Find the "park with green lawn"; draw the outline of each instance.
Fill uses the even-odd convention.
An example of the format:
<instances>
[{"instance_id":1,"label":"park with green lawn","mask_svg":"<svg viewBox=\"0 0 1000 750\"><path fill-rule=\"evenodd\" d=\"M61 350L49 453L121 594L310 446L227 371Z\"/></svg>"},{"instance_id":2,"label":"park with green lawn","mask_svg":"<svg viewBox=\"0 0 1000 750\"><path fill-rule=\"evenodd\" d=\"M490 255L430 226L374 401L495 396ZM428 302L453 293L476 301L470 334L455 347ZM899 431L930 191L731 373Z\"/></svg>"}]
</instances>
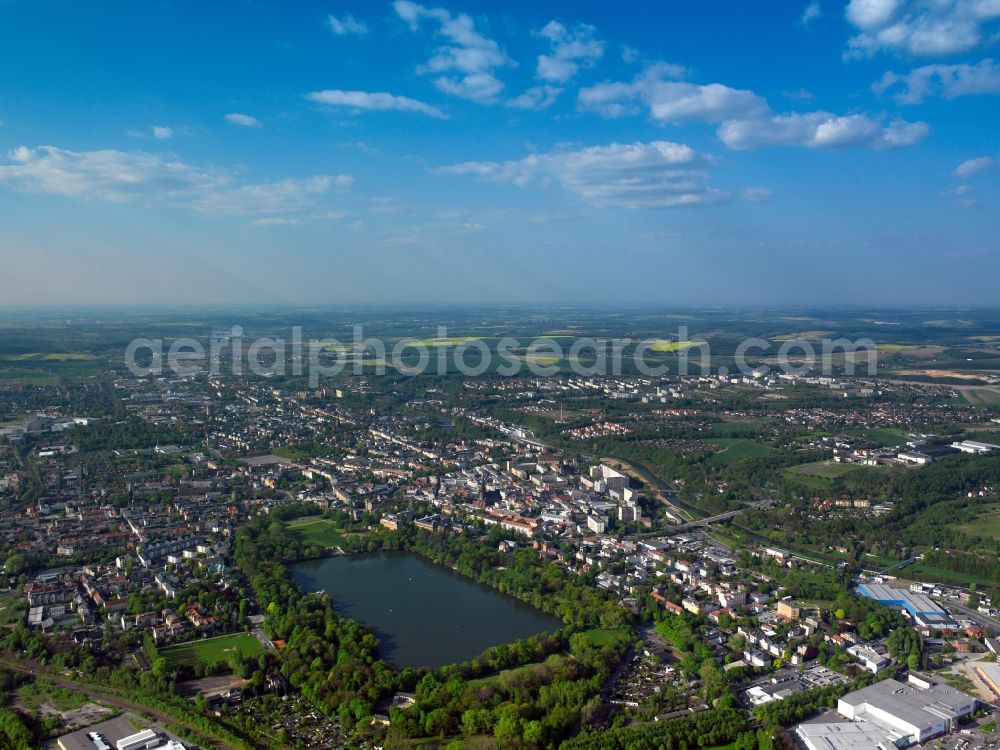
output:
<instances>
[{"instance_id":1,"label":"park with green lawn","mask_svg":"<svg viewBox=\"0 0 1000 750\"><path fill-rule=\"evenodd\" d=\"M237 633L198 640L180 644L159 650L159 655L166 659L170 666L193 666L197 664L210 665L222 662L230 662L238 654L243 657L254 657L263 652L263 645L255 635L248 633Z\"/></svg>"},{"instance_id":2,"label":"park with green lawn","mask_svg":"<svg viewBox=\"0 0 1000 750\"><path fill-rule=\"evenodd\" d=\"M345 533L339 529L334 521L320 517L313 516L292 520L288 525L289 531L305 545L316 545L329 548L340 546L346 539Z\"/></svg>"}]
</instances>

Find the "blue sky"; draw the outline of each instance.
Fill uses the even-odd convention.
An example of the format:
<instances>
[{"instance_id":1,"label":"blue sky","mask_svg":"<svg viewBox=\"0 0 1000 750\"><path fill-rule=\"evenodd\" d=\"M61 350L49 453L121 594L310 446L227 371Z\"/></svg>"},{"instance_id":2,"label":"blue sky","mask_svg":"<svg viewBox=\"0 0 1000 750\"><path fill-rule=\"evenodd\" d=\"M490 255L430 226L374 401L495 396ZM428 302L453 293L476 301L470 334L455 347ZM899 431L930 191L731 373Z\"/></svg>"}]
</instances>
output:
<instances>
[{"instance_id":1,"label":"blue sky","mask_svg":"<svg viewBox=\"0 0 1000 750\"><path fill-rule=\"evenodd\" d=\"M0 0L0 247L2 304L229 302L566 302L697 304L990 304L999 278L1000 2L994 0L820 0L816 2L360 2L76 3Z\"/></svg>"}]
</instances>

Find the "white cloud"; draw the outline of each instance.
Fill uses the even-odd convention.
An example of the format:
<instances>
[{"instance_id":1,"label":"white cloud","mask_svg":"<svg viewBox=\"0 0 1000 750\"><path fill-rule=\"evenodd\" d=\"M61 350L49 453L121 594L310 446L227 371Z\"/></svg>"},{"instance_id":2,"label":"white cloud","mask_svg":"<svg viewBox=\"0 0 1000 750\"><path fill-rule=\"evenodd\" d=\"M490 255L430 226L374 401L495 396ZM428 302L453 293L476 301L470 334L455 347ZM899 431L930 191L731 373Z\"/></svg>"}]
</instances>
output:
<instances>
[{"instance_id":1,"label":"white cloud","mask_svg":"<svg viewBox=\"0 0 1000 750\"><path fill-rule=\"evenodd\" d=\"M244 127L255 128L262 126L260 122L256 117L241 113L229 113L225 115L225 120L229 123Z\"/></svg>"},{"instance_id":2,"label":"white cloud","mask_svg":"<svg viewBox=\"0 0 1000 750\"><path fill-rule=\"evenodd\" d=\"M323 105L347 107L357 110L371 110L382 111L391 110L418 113L440 119L447 119L447 115L439 109L429 104L408 97L395 95L385 92L345 91L341 90L322 90L308 93L304 96L309 100Z\"/></svg>"},{"instance_id":3,"label":"white cloud","mask_svg":"<svg viewBox=\"0 0 1000 750\"><path fill-rule=\"evenodd\" d=\"M585 24L579 24L570 29L553 19L538 33L550 42L552 49L551 54L538 56L536 77L551 84L564 84L575 76L581 66L591 68L604 54L604 43L594 37L595 27Z\"/></svg>"},{"instance_id":4,"label":"white cloud","mask_svg":"<svg viewBox=\"0 0 1000 750\"><path fill-rule=\"evenodd\" d=\"M875 28L886 25L904 4L906 0L850 0L846 9L846 15L849 21L859 28Z\"/></svg>"},{"instance_id":5,"label":"white cloud","mask_svg":"<svg viewBox=\"0 0 1000 750\"><path fill-rule=\"evenodd\" d=\"M263 218L254 219L251 223L253 226L260 227L291 226L296 226L301 224L302 220L297 218L277 217L269 217Z\"/></svg>"},{"instance_id":6,"label":"white cloud","mask_svg":"<svg viewBox=\"0 0 1000 750\"><path fill-rule=\"evenodd\" d=\"M151 137L160 140L166 140L172 138L175 134L174 128L164 125L153 125L146 129L130 129L125 131L127 136L141 139Z\"/></svg>"},{"instance_id":7,"label":"white cloud","mask_svg":"<svg viewBox=\"0 0 1000 750\"><path fill-rule=\"evenodd\" d=\"M523 159L503 162L469 162L439 169L440 173L472 176L491 181L525 187L555 184L598 207L657 208L716 204L730 199L728 194L709 186L709 168L713 163L711 158L696 152L686 145L663 141L645 143L619 144L531 155Z\"/></svg>"},{"instance_id":8,"label":"white cloud","mask_svg":"<svg viewBox=\"0 0 1000 750\"><path fill-rule=\"evenodd\" d=\"M718 135L728 147L735 149L747 149L771 145L788 145L819 149L834 148L864 148L880 150L899 148L913 145L925 137L930 130L925 123L896 120L885 125L869 115L859 114L840 116L825 112L785 114L746 120L725 121L719 128Z\"/></svg>"},{"instance_id":9,"label":"white cloud","mask_svg":"<svg viewBox=\"0 0 1000 750\"><path fill-rule=\"evenodd\" d=\"M729 148L744 149L767 145L790 145L814 148L854 147L884 149L913 145L929 132L925 123L910 123L898 119L884 126L878 118L863 114L840 116L822 111L802 113L775 114L765 100L750 90L736 89L717 83L704 85L671 79L684 72L678 66L653 65L631 83L604 83L580 90L577 101L581 109L596 111L609 118L639 112L638 103L645 104L654 120L672 124L699 123L720 123L717 134Z\"/></svg>"},{"instance_id":10,"label":"white cloud","mask_svg":"<svg viewBox=\"0 0 1000 750\"><path fill-rule=\"evenodd\" d=\"M412 31L416 31L419 27L419 23L422 17L429 12L427 8L414 2L407 0L399 0L393 4L395 11L399 17L407 23ZM441 12L448 16L447 11L441 10Z\"/></svg>"},{"instance_id":11,"label":"white cloud","mask_svg":"<svg viewBox=\"0 0 1000 750\"><path fill-rule=\"evenodd\" d=\"M339 143L338 146L342 148L356 149L360 152L370 156L374 156L381 155L382 151L361 140L354 141L347 141Z\"/></svg>"},{"instance_id":12,"label":"white cloud","mask_svg":"<svg viewBox=\"0 0 1000 750\"><path fill-rule=\"evenodd\" d=\"M444 93L481 103L494 103L505 86L494 74L495 69L513 63L496 42L478 32L471 17L465 14L453 16L445 8L430 8L408 0L396 0L393 4L396 13L414 32L419 29L423 21L429 21L436 25L436 33L449 42L436 48L431 58L417 69L418 73L436 76L434 81L437 88Z\"/></svg>"},{"instance_id":13,"label":"white cloud","mask_svg":"<svg viewBox=\"0 0 1000 750\"><path fill-rule=\"evenodd\" d=\"M822 16L822 12L820 4L817 0L812 1L804 9L799 22L802 27L807 27L814 21Z\"/></svg>"},{"instance_id":14,"label":"white cloud","mask_svg":"<svg viewBox=\"0 0 1000 750\"><path fill-rule=\"evenodd\" d=\"M693 122L717 122L722 120L757 116L767 111L767 102L751 91L736 89L717 83L702 85L675 80L684 73L683 67L659 63L650 67L631 83L609 82L582 89L578 93L578 103L582 109L595 111L607 117L616 117L637 112L635 104L638 100L647 105L651 116L656 120L677 124Z\"/></svg>"},{"instance_id":15,"label":"white cloud","mask_svg":"<svg viewBox=\"0 0 1000 750\"><path fill-rule=\"evenodd\" d=\"M965 160L954 171L954 176L965 179L980 173L991 169L994 165L994 161L992 157L986 156Z\"/></svg>"},{"instance_id":16,"label":"white cloud","mask_svg":"<svg viewBox=\"0 0 1000 750\"><path fill-rule=\"evenodd\" d=\"M767 110L766 102L751 91L736 89L717 83L702 85L681 82L659 81L650 88L648 98L651 114L655 119L676 124L690 122L710 122L741 117L757 116Z\"/></svg>"},{"instance_id":17,"label":"white cloud","mask_svg":"<svg viewBox=\"0 0 1000 750\"><path fill-rule=\"evenodd\" d=\"M564 83L570 80L577 72L579 66L575 62L545 55L539 55L537 65L537 72L536 77L542 80L554 83Z\"/></svg>"},{"instance_id":18,"label":"white cloud","mask_svg":"<svg viewBox=\"0 0 1000 750\"><path fill-rule=\"evenodd\" d=\"M202 212L214 214L265 214L304 210L314 205L316 198L333 190L347 190L353 185L353 178L348 175L319 175L300 179L291 178L269 183L234 186L224 190L214 190L196 198L192 206Z\"/></svg>"},{"instance_id":19,"label":"white cloud","mask_svg":"<svg viewBox=\"0 0 1000 750\"><path fill-rule=\"evenodd\" d=\"M765 201L769 199L773 196L773 190L769 188L751 187L746 187L741 193L741 199L746 202L757 203Z\"/></svg>"},{"instance_id":20,"label":"white cloud","mask_svg":"<svg viewBox=\"0 0 1000 750\"><path fill-rule=\"evenodd\" d=\"M845 58L867 57L883 50L921 57L945 56L972 50L987 41L987 26L1000 17L1000 3L995 0L850 0L846 9L846 19L860 31L850 39Z\"/></svg>"},{"instance_id":21,"label":"white cloud","mask_svg":"<svg viewBox=\"0 0 1000 750\"><path fill-rule=\"evenodd\" d=\"M940 197L952 199L952 206L959 208L975 208L979 206L979 202L975 198L975 188L967 184L962 184L951 189L937 193Z\"/></svg>"},{"instance_id":22,"label":"white cloud","mask_svg":"<svg viewBox=\"0 0 1000 750\"><path fill-rule=\"evenodd\" d=\"M57 194L69 196L87 196L114 202L127 202L155 194L161 197L171 198L181 195L200 194L227 187L227 178L218 172L198 169L181 161L153 154L112 150L75 152L51 146L32 148L21 146L10 152L10 162L0 165L0 181L24 192Z\"/></svg>"},{"instance_id":23,"label":"white cloud","mask_svg":"<svg viewBox=\"0 0 1000 750\"><path fill-rule=\"evenodd\" d=\"M520 109L541 110L546 109L554 103L563 89L549 85L543 85L530 88L517 97L508 101L506 106Z\"/></svg>"},{"instance_id":24,"label":"white cloud","mask_svg":"<svg viewBox=\"0 0 1000 750\"><path fill-rule=\"evenodd\" d=\"M484 104L495 103L505 85L490 73L475 73L459 78L440 77L435 80L435 86L442 92L457 97Z\"/></svg>"},{"instance_id":25,"label":"white cloud","mask_svg":"<svg viewBox=\"0 0 1000 750\"><path fill-rule=\"evenodd\" d=\"M780 92L783 97L796 101L805 102L815 100L815 94L807 89L803 88L795 90L785 90Z\"/></svg>"},{"instance_id":26,"label":"white cloud","mask_svg":"<svg viewBox=\"0 0 1000 750\"><path fill-rule=\"evenodd\" d=\"M51 194L121 203L136 202L174 206L211 214L266 214L294 212L312 207L322 195L336 189L348 189L354 181L349 175L323 175L258 184L240 182L228 171L212 167L200 167L176 158L151 153L108 150L76 152L51 146L32 148L21 146L10 153L8 163L0 162L0 182L22 192Z\"/></svg>"},{"instance_id":27,"label":"white cloud","mask_svg":"<svg viewBox=\"0 0 1000 750\"><path fill-rule=\"evenodd\" d=\"M636 102L639 94L635 84L620 82L605 82L593 86L579 89L577 101L579 109L593 111L605 117L614 118L636 114L641 110Z\"/></svg>"},{"instance_id":28,"label":"white cloud","mask_svg":"<svg viewBox=\"0 0 1000 750\"><path fill-rule=\"evenodd\" d=\"M365 22L356 18L348 12L339 18L331 14L327 18L328 25L333 33L338 36L343 36L351 34L363 35L368 33L368 28Z\"/></svg>"},{"instance_id":29,"label":"white cloud","mask_svg":"<svg viewBox=\"0 0 1000 750\"><path fill-rule=\"evenodd\" d=\"M903 75L887 72L871 87L878 94L900 87L894 95L895 102L905 104L918 103L931 96L940 96L948 100L965 95L1000 94L1000 68L993 59L986 59L976 64L935 64L918 67Z\"/></svg>"},{"instance_id":30,"label":"white cloud","mask_svg":"<svg viewBox=\"0 0 1000 750\"><path fill-rule=\"evenodd\" d=\"M962 184L954 188L940 193L941 196L960 197L967 196L973 194L975 190L972 185Z\"/></svg>"}]
</instances>

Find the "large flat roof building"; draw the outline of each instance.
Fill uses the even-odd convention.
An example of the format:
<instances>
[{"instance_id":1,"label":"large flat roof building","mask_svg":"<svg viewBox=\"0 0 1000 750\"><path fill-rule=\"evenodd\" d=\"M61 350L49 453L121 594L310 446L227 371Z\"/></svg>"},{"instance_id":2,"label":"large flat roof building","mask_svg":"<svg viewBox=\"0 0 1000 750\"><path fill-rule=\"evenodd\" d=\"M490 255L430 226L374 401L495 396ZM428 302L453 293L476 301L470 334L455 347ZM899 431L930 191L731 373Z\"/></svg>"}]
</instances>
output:
<instances>
[{"instance_id":1,"label":"large flat roof building","mask_svg":"<svg viewBox=\"0 0 1000 750\"><path fill-rule=\"evenodd\" d=\"M137 733L132 721L137 718L129 714L125 714L69 733L58 738L56 745L60 750L107 750L125 748L137 750L185 750L185 745L163 732L147 729Z\"/></svg>"},{"instance_id":2,"label":"large flat roof building","mask_svg":"<svg viewBox=\"0 0 1000 750\"><path fill-rule=\"evenodd\" d=\"M150 729L146 729L122 738L117 741L115 746L117 750L145 750L157 747L162 744L160 736L154 731Z\"/></svg>"},{"instance_id":3,"label":"large flat roof building","mask_svg":"<svg viewBox=\"0 0 1000 750\"><path fill-rule=\"evenodd\" d=\"M1000 449L998 445L968 440L964 440L959 442L953 442L951 446L965 453L982 454L991 452Z\"/></svg>"},{"instance_id":4,"label":"large flat roof building","mask_svg":"<svg viewBox=\"0 0 1000 750\"><path fill-rule=\"evenodd\" d=\"M876 724L868 722L840 722L801 724L796 729L796 734L807 750L894 750L898 747L896 743L902 739L899 735Z\"/></svg>"},{"instance_id":5,"label":"large flat roof building","mask_svg":"<svg viewBox=\"0 0 1000 750\"><path fill-rule=\"evenodd\" d=\"M838 702L837 712L852 721L867 721L878 725L899 735L904 744L921 743L946 732L952 731L960 718L974 712L976 699L950 687L911 677L910 683L905 684L893 679L888 679L843 696Z\"/></svg>"},{"instance_id":6,"label":"large flat roof building","mask_svg":"<svg viewBox=\"0 0 1000 750\"><path fill-rule=\"evenodd\" d=\"M974 672L986 685L995 698L1000 699L1000 664L980 661L981 662L975 662L972 666Z\"/></svg>"},{"instance_id":7,"label":"large flat roof building","mask_svg":"<svg viewBox=\"0 0 1000 750\"><path fill-rule=\"evenodd\" d=\"M957 629L958 625L948 613L924 594L883 584L865 583L857 586L857 591L864 596L875 600L887 606L905 610L916 624L924 627L950 630Z\"/></svg>"}]
</instances>

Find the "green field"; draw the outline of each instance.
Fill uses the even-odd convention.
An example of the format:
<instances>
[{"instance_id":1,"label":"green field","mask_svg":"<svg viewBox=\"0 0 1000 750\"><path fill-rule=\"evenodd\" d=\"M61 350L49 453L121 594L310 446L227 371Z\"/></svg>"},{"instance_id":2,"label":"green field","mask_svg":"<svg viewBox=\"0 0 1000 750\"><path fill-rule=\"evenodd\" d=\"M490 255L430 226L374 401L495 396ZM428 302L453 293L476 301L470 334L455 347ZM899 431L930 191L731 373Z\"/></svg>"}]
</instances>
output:
<instances>
[{"instance_id":1,"label":"green field","mask_svg":"<svg viewBox=\"0 0 1000 750\"><path fill-rule=\"evenodd\" d=\"M662 340L656 340L649 346L649 350L655 352L675 352L684 350L698 345L698 342L690 341L674 341Z\"/></svg>"},{"instance_id":2,"label":"green field","mask_svg":"<svg viewBox=\"0 0 1000 750\"><path fill-rule=\"evenodd\" d=\"M756 420L734 421L721 422L712 424L709 431L709 435L717 435L721 438L730 437L739 437L741 434L746 435L756 435L763 432L767 424L764 420Z\"/></svg>"},{"instance_id":3,"label":"green field","mask_svg":"<svg viewBox=\"0 0 1000 750\"><path fill-rule=\"evenodd\" d=\"M831 336L836 332L829 330L813 330L780 335L773 337L773 341L795 341L799 340L806 341L818 341Z\"/></svg>"},{"instance_id":4,"label":"green field","mask_svg":"<svg viewBox=\"0 0 1000 750\"><path fill-rule=\"evenodd\" d=\"M483 686L496 683L505 675L509 675L531 671L542 665L545 661L541 661L503 670L469 681L469 686ZM614 632L599 628L592 628L581 632L590 640L593 646L599 648L611 642L614 637Z\"/></svg>"},{"instance_id":5,"label":"green field","mask_svg":"<svg viewBox=\"0 0 1000 750\"><path fill-rule=\"evenodd\" d=\"M395 369L395 366L391 360L382 358L368 358L359 360L349 360L345 367L345 372L352 372L354 367L359 363L363 367L380 367L388 369ZM405 364L405 352L404 356L400 358L404 366Z\"/></svg>"},{"instance_id":6,"label":"green field","mask_svg":"<svg viewBox=\"0 0 1000 750\"><path fill-rule=\"evenodd\" d=\"M13 383L17 383L25 385L44 386L48 386L57 385L60 381L59 376L50 372L25 368L0 368L0 382Z\"/></svg>"},{"instance_id":7,"label":"green field","mask_svg":"<svg viewBox=\"0 0 1000 750\"><path fill-rule=\"evenodd\" d=\"M494 684L500 680L503 675L509 675L526 672L530 671L542 665L545 662L533 662L528 664L496 672L469 681L467 685L477 687Z\"/></svg>"},{"instance_id":8,"label":"green field","mask_svg":"<svg viewBox=\"0 0 1000 750\"><path fill-rule=\"evenodd\" d=\"M1000 405L1000 389L996 388L960 388L958 390L962 397L970 404L980 406L995 406Z\"/></svg>"},{"instance_id":9,"label":"green field","mask_svg":"<svg viewBox=\"0 0 1000 750\"><path fill-rule=\"evenodd\" d=\"M582 632L591 641L592 645L599 648L611 642L614 637L614 633L611 631L599 628L592 628Z\"/></svg>"},{"instance_id":10,"label":"green field","mask_svg":"<svg viewBox=\"0 0 1000 750\"><path fill-rule=\"evenodd\" d=\"M947 583L956 583L962 585L973 583L991 585L995 585L995 582L982 577L944 569L939 567L928 565L921 562L917 562L902 569L901 576L915 580L932 581L939 581Z\"/></svg>"},{"instance_id":11,"label":"green field","mask_svg":"<svg viewBox=\"0 0 1000 750\"><path fill-rule=\"evenodd\" d=\"M728 548L731 552L737 549L740 545L745 543L743 536L740 532L729 527L717 526L712 526L705 530L706 534L713 539Z\"/></svg>"},{"instance_id":12,"label":"green field","mask_svg":"<svg viewBox=\"0 0 1000 750\"><path fill-rule=\"evenodd\" d=\"M301 541L306 544L333 547L341 545L345 538L343 534L332 521L321 518L310 517L292 521L288 526L289 530Z\"/></svg>"},{"instance_id":13,"label":"green field","mask_svg":"<svg viewBox=\"0 0 1000 750\"><path fill-rule=\"evenodd\" d=\"M963 533L973 536L978 536L1000 540L1000 504L991 504L984 507L973 521L962 524L957 524L953 527Z\"/></svg>"},{"instance_id":14,"label":"green field","mask_svg":"<svg viewBox=\"0 0 1000 750\"><path fill-rule=\"evenodd\" d=\"M885 447L904 445L907 441L906 436L904 431L896 428L882 428L880 429L857 429L847 430L845 434L855 437L859 437L866 438Z\"/></svg>"},{"instance_id":15,"label":"green field","mask_svg":"<svg viewBox=\"0 0 1000 750\"><path fill-rule=\"evenodd\" d=\"M479 337L471 336L467 337L430 338L419 341L419 344L429 347L456 347L462 344L472 341L479 340Z\"/></svg>"},{"instance_id":16,"label":"green field","mask_svg":"<svg viewBox=\"0 0 1000 750\"><path fill-rule=\"evenodd\" d=\"M817 494L822 494L830 491L838 479L853 475L861 475L871 472L877 472L884 473L890 471L889 467L875 467L835 463L830 460L783 468L781 472L785 477L796 482L801 491Z\"/></svg>"},{"instance_id":17,"label":"green field","mask_svg":"<svg viewBox=\"0 0 1000 750\"><path fill-rule=\"evenodd\" d=\"M20 596L18 592L14 591L0 595L0 627L7 628L24 621L26 613L25 600Z\"/></svg>"},{"instance_id":18,"label":"green field","mask_svg":"<svg viewBox=\"0 0 1000 750\"><path fill-rule=\"evenodd\" d=\"M544 366L557 365L561 360L561 358L553 356L537 354L512 354L511 357L516 358L524 362L531 364L536 364Z\"/></svg>"},{"instance_id":19,"label":"green field","mask_svg":"<svg viewBox=\"0 0 1000 750\"><path fill-rule=\"evenodd\" d=\"M727 464L747 458L759 457L768 455L773 449L768 446L743 439L713 438L709 442L720 447L721 451L711 456L710 461L717 463Z\"/></svg>"},{"instance_id":20,"label":"green field","mask_svg":"<svg viewBox=\"0 0 1000 750\"><path fill-rule=\"evenodd\" d=\"M79 352L56 352L52 353L33 353L11 354L0 355L0 360L15 362L51 362L74 361L94 361L98 359L97 355Z\"/></svg>"},{"instance_id":21,"label":"green field","mask_svg":"<svg viewBox=\"0 0 1000 750\"><path fill-rule=\"evenodd\" d=\"M80 708L88 702L88 698L78 692L43 681L38 681L25 684L17 690L17 696L22 704L36 710L46 703L60 711L68 711Z\"/></svg>"},{"instance_id":22,"label":"green field","mask_svg":"<svg viewBox=\"0 0 1000 750\"><path fill-rule=\"evenodd\" d=\"M172 665L192 665L196 663L211 664L228 661L238 651L243 657L256 656L263 652L263 646L256 636L245 633L239 633L189 642L161 650L160 654Z\"/></svg>"},{"instance_id":23,"label":"green field","mask_svg":"<svg viewBox=\"0 0 1000 750\"><path fill-rule=\"evenodd\" d=\"M829 479L833 479L863 468L855 464L847 464L830 461L821 461L813 463L802 464L786 469L785 472Z\"/></svg>"}]
</instances>

